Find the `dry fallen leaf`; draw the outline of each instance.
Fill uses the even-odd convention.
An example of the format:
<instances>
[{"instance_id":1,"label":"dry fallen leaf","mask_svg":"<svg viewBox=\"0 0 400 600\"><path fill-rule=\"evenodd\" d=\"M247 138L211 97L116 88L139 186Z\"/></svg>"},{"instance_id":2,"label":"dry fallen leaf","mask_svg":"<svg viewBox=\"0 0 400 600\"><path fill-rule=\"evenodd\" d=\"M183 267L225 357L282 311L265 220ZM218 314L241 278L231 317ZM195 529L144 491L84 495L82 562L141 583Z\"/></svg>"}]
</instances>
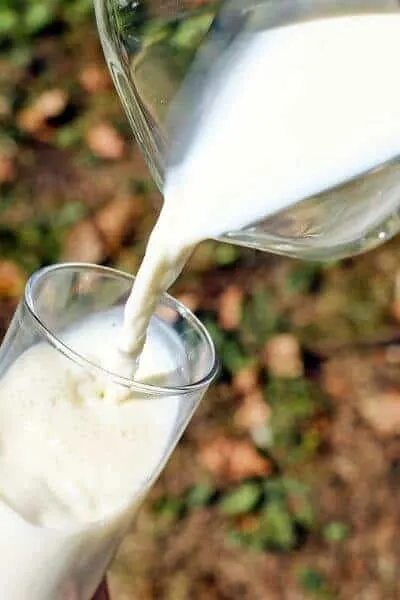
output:
<instances>
[{"instance_id":1,"label":"dry fallen leaf","mask_svg":"<svg viewBox=\"0 0 400 600\"><path fill-rule=\"evenodd\" d=\"M88 130L86 138L87 143L92 152L102 158L115 160L123 157L125 150L125 144L124 140L114 127L107 123L99 123Z\"/></svg>"},{"instance_id":2,"label":"dry fallen leaf","mask_svg":"<svg viewBox=\"0 0 400 600\"><path fill-rule=\"evenodd\" d=\"M343 368L343 364L339 361L331 360L323 367L321 385L323 390L330 396L338 400L343 400L351 397L353 393L351 384L346 373Z\"/></svg>"},{"instance_id":3,"label":"dry fallen leaf","mask_svg":"<svg viewBox=\"0 0 400 600\"><path fill-rule=\"evenodd\" d=\"M68 95L64 90L57 88L43 92L37 99L34 104L34 108L41 116L43 120L49 118L58 116L66 107L68 100Z\"/></svg>"},{"instance_id":4,"label":"dry fallen leaf","mask_svg":"<svg viewBox=\"0 0 400 600\"><path fill-rule=\"evenodd\" d=\"M358 407L360 413L369 426L377 432L380 436L387 437L400 435L400 393L396 392L382 392L373 397L367 398L360 401Z\"/></svg>"},{"instance_id":5,"label":"dry fallen leaf","mask_svg":"<svg viewBox=\"0 0 400 600\"><path fill-rule=\"evenodd\" d=\"M241 368L233 374L232 383L233 388L238 394L245 395L250 393L256 389L258 384L259 369L257 364L253 364Z\"/></svg>"},{"instance_id":6,"label":"dry fallen leaf","mask_svg":"<svg viewBox=\"0 0 400 600\"><path fill-rule=\"evenodd\" d=\"M138 271L141 261L139 255L130 248L122 248L115 260L115 264L116 268L125 272L134 274Z\"/></svg>"},{"instance_id":7,"label":"dry fallen leaf","mask_svg":"<svg viewBox=\"0 0 400 600\"><path fill-rule=\"evenodd\" d=\"M4 260L0 262L0 298L19 298L23 292L26 280L26 276L22 269L17 264L12 261Z\"/></svg>"},{"instance_id":8,"label":"dry fallen leaf","mask_svg":"<svg viewBox=\"0 0 400 600\"><path fill-rule=\"evenodd\" d=\"M234 422L237 426L246 430L251 431L265 424L270 418L271 414L271 410L267 403L265 402L263 394L261 390L255 390L254 392L244 397L242 404L236 412L234 416Z\"/></svg>"},{"instance_id":9,"label":"dry fallen leaf","mask_svg":"<svg viewBox=\"0 0 400 600\"><path fill-rule=\"evenodd\" d=\"M89 220L85 220L75 225L67 234L62 254L62 260L67 261L77 261L97 263L101 263L107 256L107 249L99 231L93 222Z\"/></svg>"},{"instance_id":10,"label":"dry fallen leaf","mask_svg":"<svg viewBox=\"0 0 400 600\"><path fill-rule=\"evenodd\" d=\"M0 184L9 183L15 180L16 174L16 170L14 161L11 157L4 155L0 154Z\"/></svg>"},{"instance_id":11,"label":"dry fallen leaf","mask_svg":"<svg viewBox=\"0 0 400 600\"><path fill-rule=\"evenodd\" d=\"M390 309L392 315L394 319L398 322L400 322L400 272L397 273L394 279L394 289L393 300Z\"/></svg>"},{"instance_id":12,"label":"dry fallen leaf","mask_svg":"<svg viewBox=\"0 0 400 600\"><path fill-rule=\"evenodd\" d=\"M17 121L20 129L29 133L36 133L46 125L46 120L50 118L55 117L62 113L66 106L68 101L68 95L64 90L56 88L51 90L47 90L37 97L34 103L25 108L18 114Z\"/></svg>"},{"instance_id":13,"label":"dry fallen leaf","mask_svg":"<svg viewBox=\"0 0 400 600\"><path fill-rule=\"evenodd\" d=\"M120 248L125 238L133 229L137 220L141 215L143 211L142 204L138 197L132 197L124 196L113 200L104 206L94 217L94 221L108 247L110 252L113 253Z\"/></svg>"},{"instance_id":14,"label":"dry fallen leaf","mask_svg":"<svg viewBox=\"0 0 400 600\"><path fill-rule=\"evenodd\" d=\"M203 444L199 450L199 460L208 470L218 477L222 477L229 481L239 481L246 478L266 475L271 472L271 466L270 462L261 456L257 451L251 442L221 435Z\"/></svg>"},{"instance_id":15,"label":"dry fallen leaf","mask_svg":"<svg viewBox=\"0 0 400 600\"><path fill-rule=\"evenodd\" d=\"M9 117L12 111L12 104L8 97L4 95L0 94L0 117Z\"/></svg>"},{"instance_id":16,"label":"dry fallen leaf","mask_svg":"<svg viewBox=\"0 0 400 600\"><path fill-rule=\"evenodd\" d=\"M43 123L42 118L35 108L30 106L23 109L17 116L17 123L20 130L30 133L34 133L42 127Z\"/></svg>"},{"instance_id":17,"label":"dry fallen leaf","mask_svg":"<svg viewBox=\"0 0 400 600\"><path fill-rule=\"evenodd\" d=\"M190 270L194 272L199 273L206 271L212 267L215 263L215 243L210 241L206 241L197 246L194 251L189 261L189 266Z\"/></svg>"},{"instance_id":18,"label":"dry fallen leaf","mask_svg":"<svg viewBox=\"0 0 400 600\"><path fill-rule=\"evenodd\" d=\"M250 533L254 532L258 530L260 526L260 516L256 514L246 514L237 518L236 524L237 528L241 531Z\"/></svg>"},{"instance_id":19,"label":"dry fallen leaf","mask_svg":"<svg viewBox=\"0 0 400 600\"><path fill-rule=\"evenodd\" d=\"M400 300L396 299L392 304L390 308L390 311L393 318L398 322L400 322Z\"/></svg>"},{"instance_id":20,"label":"dry fallen leaf","mask_svg":"<svg viewBox=\"0 0 400 600\"><path fill-rule=\"evenodd\" d=\"M99 66L101 65L92 64L84 67L79 76L79 80L82 86L87 92L92 93L102 91L110 88L112 84L110 76L104 67Z\"/></svg>"},{"instance_id":21,"label":"dry fallen leaf","mask_svg":"<svg viewBox=\"0 0 400 600\"><path fill-rule=\"evenodd\" d=\"M277 377L286 378L294 378L302 376L304 372L300 346L298 340L291 334L280 334L271 337L265 346L262 354L266 366L271 374Z\"/></svg>"},{"instance_id":22,"label":"dry fallen leaf","mask_svg":"<svg viewBox=\"0 0 400 600\"><path fill-rule=\"evenodd\" d=\"M239 327L242 315L243 298L244 298L243 290L237 286L231 284L221 295L219 301L219 309L218 313L220 326L226 330L233 330Z\"/></svg>"},{"instance_id":23,"label":"dry fallen leaf","mask_svg":"<svg viewBox=\"0 0 400 600\"><path fill-rule=\"evenodd\" d=\"M200 300L199 295L193 292L186 292L176 296L177 300L180 302L187 308L191 311L194 312L198 309L200 302Z\"/></svg>"}]
</instances>

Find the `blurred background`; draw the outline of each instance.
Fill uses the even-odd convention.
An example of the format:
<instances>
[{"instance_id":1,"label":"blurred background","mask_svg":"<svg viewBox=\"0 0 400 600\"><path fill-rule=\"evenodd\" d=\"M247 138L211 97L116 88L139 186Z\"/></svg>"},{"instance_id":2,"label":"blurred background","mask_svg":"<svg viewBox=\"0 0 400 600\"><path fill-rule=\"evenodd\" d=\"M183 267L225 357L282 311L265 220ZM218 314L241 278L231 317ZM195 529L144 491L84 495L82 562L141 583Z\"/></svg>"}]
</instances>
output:
<instances>
[{"instance_id":1,"label":"blurred background","mask_svg":"<svg viewBox=\"0 0 400 600\"><path fill-rule=\"evenodd\" d=\"M396 240L365 256L335 264L302 263L211 242L202 244L172 292L201 317L214 338L222 364L220 379L207 396L121 550L110 575L113 600L354 600L394 600L400 597L399 548L400 461L400 243ZM90 0L0 0L0 332L3 336L29 273L42 266L61 260L78 260L109 264L135 274L161 199L151 182L113 88L100 49Z\"/></svg>"}]
</instances>

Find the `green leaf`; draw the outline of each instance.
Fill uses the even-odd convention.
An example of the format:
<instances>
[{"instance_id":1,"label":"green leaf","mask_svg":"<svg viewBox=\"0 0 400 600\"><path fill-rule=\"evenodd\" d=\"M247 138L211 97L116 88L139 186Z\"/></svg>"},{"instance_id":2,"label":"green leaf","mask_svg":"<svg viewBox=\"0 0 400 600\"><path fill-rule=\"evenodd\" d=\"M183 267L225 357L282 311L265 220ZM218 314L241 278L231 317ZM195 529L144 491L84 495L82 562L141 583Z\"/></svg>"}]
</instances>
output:
<instances>
[{"instance_id":1,"label":"green leaf","mask_svg":"<svg viewBox=\"0 0 400 600\"><path fill-rule=\"evenodd\" d=\"M58 147L63 148L69 148L75 145L82 140L82 133L75 124L62 127L57 133L55 143Z\"/></svg>"},{"instance_id":2,"label":"green leaf","mask_svg":"<svg viewBox=\"0 0 400 600\"><path fill-rule=\"evenodd\" d=\"M301 262L295 266L289 275L287 281L287 286L290 292L294 293L303 294L308 293L312 287L315 280L323 268L320 264L313 262Z\"/></svg>"},{"instance_id":3,"label":"green leaf","mask_svg":"<svg viewBox=\"0 0 400 600\"><path fill-rule=\"evenodd\" d=\"M229 244L221 244L216 247L215 253L216 263L221 266L226 266L231 265L239 259L240 255L240 250L239 248Z\"/></svg>"},{"instance_id":4,"label":"green leaf","mask_svg":"<svg viewBox=\"0 0 400 600\"><path fill-rule=\"evenodd\" d=\"M38 226L34 224L27 224L22 227L21 228L18 233L19 243L29 249L35 249L40 247L42 242L42 234Z\"/></svg>"},{"instance_id":5,"label":"green leaf","mask_svg":"<svg viewBox=\"0 0 400 600\"><path fill-rule=\"evenodd\" d=\"M169 36L171 30L168 21L161 19L152 19L151 21L145 24L142 28L141 32L141 36L144 45L149 45L158 43L162 41Z\"/></svg>"},{"instance_id":6,"label":"green leaf","mask_svg":"<svg viewBox=\"0 0 400 600\"><path fill-rule=\"evenodd\" d=\"M248 364L249 360L248 355L244 354L238 342L234 339L225 339L220 350L221 359L223 364L226 369L232 373L236 372Z\"/></svg>"},{"instance_id":7,"label":"green leaf","mask_svg":"<svg viewBox=\"0 0 400 600\"><path fill-rule=\"evenodd\" d=\"M295 544L296 540L294 528L294 523L286 507L283 503L274 501L267 503L263 510L262 521L262 526L265 533L265 539L269 546L278 548L284 550L290 550Z\"/></svg>"},{"instance_id":8,"label":"green leaf","mask_svg":"<svg viewBox=\"0 0 400 600\"><path fill-rule=\"evenodd\" d=\"M323 536L326 541L332 543L339 543L346 539L349 533L349 526L345 523L338 521L333 521L324 527L323 532Z\"/></svg>"},{"instance_id":9,"label":"green leaf","mask_svg":"<svg viewBox=\"0 0 400 600\"><path fill-rule=\"evenodd\" d=\"M6 8L0 8L0 34L7 35L12 33L16 29L18 25L18 21L19 21L17 12L9 8L5 7Z\"/></svg>"},{"instance_id":10,"label":"green leaf","mask_svg":"<svg viewBox=\"0 0 400 600\"><path fill-rule=\"evenodd\" d=\"M202 14L204 15L199 15L183 20L178 28L171 41L172 44L181 48L196 48L210 28L214 18L214 14Z\"/></svg>"},{"instance_id":11,"label":"green leaf","mask_svg":"<svg viewBox=\"0 0 400 600\"><path fill-rule=\"evenodd\" d=\"M260 551L264 550L265 544L262 536L258 535L257 533L253 534L247 532L243 532L235 530L228 531L228 540L232 545L237 546L248 548L253 550Z\"/></svg>"},{"instance_id":12,"label":"green leaf","mask_svg":"<svg viewBox=\"0 0 400 600\"><path fill-rule=\"evenodd\" d=\"M284 484L282 477L271 478L267 479L264 483L264 488L268 501L284 502L286 497L286 492Z\"/></svg>"},{"instance_id":13,"label":"green leaf","mask_svg":"<svg viewBox=\"0 0 400 600\"><path fill-rule=\"evenodd\" d=\"M215 493L215 489L211 486L205 485L197 485L192 488L187 492L186 497L186 504L188 508L194 508L207 506L210 502Z\"/></svg>"},{"instance_id":14,"label":"green leaf","mask_svg":"<svg viewBox=\"0 0 400 600\"><path fill-rule=\"evenodd\" d=\"M34 2L31 6L28 7L25 13L24 19L24 23L28 33L35 33L47 25L51 22L54 16L54 12L52 8L47 4L38 2Z\"/></svg>"},{"instance_id":15,"label":"green leaf","mask_svg":"<svg viewBox=\"0 0 400 600\"><path fill-rule=\"evenodd\" d=\"M321 441L317 431L308 427L309 420L320 410L326 406L319 390L303 378L292 380L275 379L268 381L265 392L272 409L272 414L269 424L271 429L272 439L271 450L276 460L282 465L294 464L309 459L319 447Z\"/></svg>"},{"instance_id":16,"label":"green leaf","mask_svg":"<svg viewBox=\"0 0 400 600\"><path fill-rule=\"evenodd\" d=\"M81 20L91 13L93 6L92 0L75 0L71 5L66 7L65 14L67 20L73 23Z\"/></svg>"},{"instance_id":17,"label":"green leaf","mask_svg":"<svg viewBox=\"0 0 400 600\"><path fill-rule=\"evenodd\" d=\"M218 325L213 319L209 317L205 317L203 320L205 326L213 341L217 351L220 354L224 341L224 333Z\"/></svg>"},{"instance_id":18,"label":"green leaf","mask_svg":"<svg viewBox=\"0 0 400 600\"><path fill-rule=\"evenodd\" d=\"M54 217L54 227L64 228L72 226L87 215L88 210L87 206L83 203L78 201L70 201L63 206Z\"/></svg>"},{"instance_id":19,"label":"green leaf","mask_svg":"<svg viewBox=\"0 0 400 600\"><path fill-rule=\"evenodd\" d=\"M182 500L178 498L171 496L165 496L161 498L154 504L153 509L155 513L164 519L168 521L172 521L178 519L182 514L184 506Z\"/></svg>"},{"instance_id":20,"label":"green leaf","mask_svg":"<svg viewBox=\"0 0 400 600\"><path fill-rule=\"evenodd\" d=\"M242 484L235 490L225 495L222 499L219 505L221 512L226 515L233 516L245 514L253 510L256 506L262 495L262 489L259 483L253 482L246 482Z\"/></svg>"},{"instance_id":21,"label":"green leaf","mask_svg":"<svg viewBox=\"0 0 400 600\"><path fill-rule=\"evenodd\" d=\"M314 523L315 517L314 508L311 502L306 498L299 498L292 509L293 514L297 523L298 523L309 530L311 529Z\"/></svg>"},{"instance_id":22,"label":"green leaf","mask_svg":"<svg viewBox=\"0 0 400 600\"><path fill-rule=\"evenodd\" d=\"M28 64L32 57L32 47L28 44L19 41L19 45L13 47L8 56L10 61L15 67L19 68L24 67Z\"/></svg>"},{"instance_id":23,"label":"green leaf","mask_svg":"<svg viewBox=\"0 0 400 600\"><path fill-rule=\"evenodd\" d=\"M322 591L324 586L324 579L321 573L314 569L310 568L304 568L301 572L299 577L301 585L306 591L314 593Z\"/></svg>"},{"instance_id":24,"label":"green leaf","mask_svg":"<svg viewBox=\"0 0 400 600\"><path fill-rule=\"evenodd\" d=\"M282 480L287 496L287 502L296 522L309 530L313 525L315 516L310 487L303 482L293 478L288 478L284 477Z\"/></svg>"},{"instance_id":25,"label":"green leaf","mask_svg":"<svg viewBox=\"0 0 400 600\"><path fill-rule=\"evenodd\" d=\"M281 477L282 484L285 489L289 494L293 494L301 496L305 496L309 494L310 488L308 484L298 479L291 477Z\"/></svg>"},{"instance_id":26,"label":"green leaf","mask_svg":"<svg viewBox=\"0 0 400 600\"><path fill-rule=\"evenodd\" d=\"M245 304L242 317L240 336L248 353L258 352L268 337L283 330L283 321L282 316L277 310L273 299L265 290L257 290Z\"/></svg>"}]
</instances>

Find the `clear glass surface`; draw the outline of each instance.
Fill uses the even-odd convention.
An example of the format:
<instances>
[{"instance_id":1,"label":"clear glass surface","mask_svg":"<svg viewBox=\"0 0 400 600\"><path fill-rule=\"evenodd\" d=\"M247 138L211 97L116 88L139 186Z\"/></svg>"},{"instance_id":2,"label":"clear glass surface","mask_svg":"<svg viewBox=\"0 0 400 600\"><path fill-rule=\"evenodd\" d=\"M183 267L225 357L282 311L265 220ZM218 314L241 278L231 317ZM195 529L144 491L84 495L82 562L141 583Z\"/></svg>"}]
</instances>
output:
<instances>
[{"instance_id":1,"label":"clear glass surface","mask_svg":"<svg viewBox=\"0 0 400 600\"><path fill-rule=\"evenodd\" d=\"M213 345L207 332L194 315L181 304L166 294L161 298L153 320L165 327L178 345L184 361L186 377L184 385L164 387L149 383L138 383L109 372L89 358L81 355L66 342L65 333L71 327L96 314L122 309L132 286L133 278L120 272L99 266L80 264L63 264L43 269L33 275L27 284L25 294L14 316L0 350L0 387L10 368L37 344L45 344L61 363L73 366L85 375L99 376L117 391L128 388L135 393L135 400L145 400L160 407L171 402L179 407L173 429L154 466L142 482L132 481L132 496L120 500L122 504L102 519L64 526L43 527L38 516L27 519L22 499L15 490L22 484L25 498L27 489L33 499L41 483L31 480L21 469L13 467L12 480L16 486L10 491L7 481L1 481L5 457L0 456L0 555L0 598L16 600L91 600L126 530L130 526L138 505L166 462L189 420L216 373L216 359ZM37 362L32 378L41 377L46 366ZM49 385L60 375L50 368L45 372ZM1 427L7 428L2 411L0 392ZM141 457L132 456L132 475L135 471L134 465ZM26 447L26 453L35 453L35 447ZM153 431L150 424L147 435L151 436ZM29 427L30 423L21 423L21 427ZM53 446L49 445L48 452L51 456ZM75 484L67 481L66 486Z\"/></svg>"},{"instance_id":2,"label":"clear glass surface","mask_svg":"<svg viewBox=\"0 0 400 600\"><path fill-rule=\"evenodd\" d=\"M244 31L275 28L305 20L344 15L367 13L400 12L398 0L213 0L95 0L98 27L105 54L114 81L137 139L156 183L162 191L166 163L174 134L167 117L169 108L175 102L200 52L203 56L202 65L205 73ZM220 240L296 257L322 260L355 254L379 244L393 236L400 228L400 156L394 156L392 160L316 196L304 198L295 205L238 232L227 232ZM180 95L175 114L181 112L183 120L195 115L199 89L190 94Z\"/></svg>"}]
</instances>

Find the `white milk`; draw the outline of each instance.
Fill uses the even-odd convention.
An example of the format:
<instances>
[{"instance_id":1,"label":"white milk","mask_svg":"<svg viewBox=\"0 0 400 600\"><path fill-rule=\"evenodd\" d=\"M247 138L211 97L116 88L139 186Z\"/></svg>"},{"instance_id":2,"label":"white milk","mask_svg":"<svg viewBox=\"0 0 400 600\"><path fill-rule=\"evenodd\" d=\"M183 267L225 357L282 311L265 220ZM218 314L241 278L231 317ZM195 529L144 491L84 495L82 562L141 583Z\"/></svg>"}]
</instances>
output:
<instances>
[{"instance_id":1,"label":"white milk","mask_svg":"<svg viewBox=\"0 0 400 600\"><path fill-rule=\"evenodd\" d=\"M44 342L30 348L13 363L0 381L0 423L1 433L0 466L0 598L14 600L73 600L90 598L124 530L129 524L136 506L162 463L174 440L180 414L179 399L175 397L136 399L118 405L104 402L104 381L86 372L51 346ZM141 381L156 376L163 385L186 384L185 359L182 348L173 332L153 319L138 374ZM63 340L73 349L88 358L98 357L109 352L109 341L122 317L120 310L91 318L63 335Z\"/></svg>"},{"instance_id":2,"label":"white milk","mask_svg":"<svg viewBox=\"0 0 400 600\"><path fill-rule=\"evenodd\" d=\"M189 142L179 163L172 166L167 172L164 205L126 308L125 324L120 343L120 349L137 358L144 342L147 323L160 292L168 288L178 275L194 246L202 240L219 236L225 232L239 230L295 203L363 173L399 155L400 149L400 79L398 75L398 59L400 55L400 15L382 13L307 21L269 31L243 34L209 72L203 96L196 97L195 102L202 106L195 115ZM196 84L196 63L188 79L188 85ZM131 363L126 360L125 367L132 369ZM179 103L175 110L179 120Z\"/></svg>"}]
</instances>

